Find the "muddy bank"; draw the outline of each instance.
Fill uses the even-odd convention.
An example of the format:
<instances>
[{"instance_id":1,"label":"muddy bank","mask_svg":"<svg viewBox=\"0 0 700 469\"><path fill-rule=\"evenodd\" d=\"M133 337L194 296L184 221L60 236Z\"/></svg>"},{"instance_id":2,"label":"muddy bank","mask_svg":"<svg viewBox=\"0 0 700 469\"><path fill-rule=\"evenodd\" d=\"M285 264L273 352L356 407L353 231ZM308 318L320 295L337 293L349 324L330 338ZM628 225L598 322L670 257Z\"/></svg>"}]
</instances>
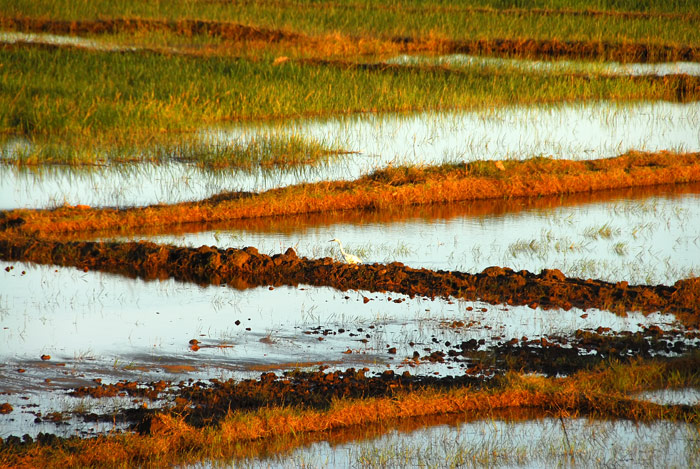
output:
<instances>
[{"instance_id":1,"label":"muddy bank","mask_svg":"<svg viewBox=\"0 0 700 469\"><path fill-rule=\"evenodd\" d=\"M700 46L645 43L625 43L547 39L480 39L454 40L412 37L398 37L386 39L359 37L316 37L280 29L268 29L236 23L207 20L184 19L174 20L134 18L118 18L91 20L59 20L25 17L0 17L0 27L4 29L26 32L77 35L129 33L163 31L185 36L204 35L232 41L251 41L275 43L286 42L292 46L302 44L306 47L310 44L317 44L332 52L334 42L339 50L354 43L357 50L363 50L360 45L370 40L375 41L378 50L389 48L399 53L429 52L446 54L453 53L510 57L599 59L623 62L653 62L700 61Z\"/></svg>"},{"instance_id":2,"label":"muddy bank","mask_svg":"<svg viewBox=\"0 0 700 469\"><path fill-rule=\"evenodd\" d=\"M22 261L78 267L82 269L97 270L147 279L169 278L206 285L226 284L241 289L259 286L300 285L326 286L344 290L387 291L427 297L453 297L497 303L564 308L596 308L621 313L632 311L673 313L690 327L700 325L700 278L679 281L673 286L631 286L624 282L614 283L565 277L559 270L546 270L539 274L492 266L478 274L412 269L400 263L364 265L350 265L336 262L329 258L315 259L299 258L291 247L285 253L271 256L259 253L254 247L222 250L215 247L185 248L145 242L64 242L17 236L5 236L0 241L0 258L7 261Z\"/></svg>"},{"instance_id":3,"label":"muddy bank","mask_svg":"<svg viewBox=\"0 0 700 469\"><path fill-rule=\"evenodd\" d=\"M684 354L691 346L685 340L693 341L700 338L698 332L662 331L655 325L642 332L611 334L604 327L597 330L578 330L574 336L566 338L554 336L533 340L513 338L478 352L479 343L473 339L457 344L446 343L447 352L440 350L442 343L438 344L422 357L417 350L412 357L405 357L404 363L409 364L421 362L469 362L470 366L463 375L441 376L420 373L412 368L399 373L389 370L379 373L371 373L369 368L327 371L328 366L320 366L318 371L288 370L279 375L272 372L262 373L258 379L192 381L175 383L162 381L145 383L124 380L116 383L79 387L68 393L74 397L117 397L144 398L154 401L169 402L163 410L172 411L187 418L188 423L197 426L212 424L222 419L231 411L260 409L271 405L326 409L339 399L361 399L392 396L398 393L413 392L427 389L446 390L458 388L487 389L498 385L500 377L511 371L543 374L549 377L572 375L577 372L594 369L598 365L614 360L624 363L657 357L659 353ZM149 432L148 424L153 411L142 408L120 415L122 421L137 423L139 431ZM88 415L88 418L113 420L113 416ZM692 358L675 358L681 364Z\"/></svg>"}]
</instances>

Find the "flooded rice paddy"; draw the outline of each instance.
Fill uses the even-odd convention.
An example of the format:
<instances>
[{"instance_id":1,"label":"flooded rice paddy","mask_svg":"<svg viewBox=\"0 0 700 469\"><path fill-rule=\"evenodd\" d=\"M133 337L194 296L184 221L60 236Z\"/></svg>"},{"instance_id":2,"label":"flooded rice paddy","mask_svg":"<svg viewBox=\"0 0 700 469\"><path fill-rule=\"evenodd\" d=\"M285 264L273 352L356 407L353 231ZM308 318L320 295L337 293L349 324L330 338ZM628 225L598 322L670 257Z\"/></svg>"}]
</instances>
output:
<instances>
[{"instance_id":1,"label":"flooded rice paddy","mask_svg":"<svg viewBox=\"0 0 700 469\"><path fill-rule=\"evenodd\" d=\"M593 309L544 309L442 299L421 299L393 293L348 292L303 286L238 290L227 286L202 287L173 280L142 281L96 272L29 264L0 262L3 290L0 299L1 335L0 398L18 410L0 417L3 436L46 431L43 415L57 415L55 432L66 435L92 428L92 421L80 422L86 407L102 409L124 404L129 408L143 404L143 399L101 401L83 397L71 397L67 390L97 383L143 382L254 378L262 372L317 368L322 365L338 371L351 367L379 374L387 370L418 375L459 376L483 361L483 354L496 353L472 374L486 378L499 371L498 353L528 350L531 371L549 374L552 367L536 365L544 343L556 353L572 354L586 360L618 353L633 356L672 356L700 345L700 337L679 324L672 315L630 313L624 317ZM648 347L624 346L630 336L648 342ZM618 348L613 353L605 347L606 340ZM590 336L600 336L601 344L590 342ZM151 408L159 403L146 401Z\"/></svg>"},{"instance_id":2,"label":"flooded rice paddy","mask_svg":"<svg viewBox=\"0 0 700 469\"><path fill-rule=\"evenodd\" d=\"M67 46L100 51L118 52L133 51L139 50L137 48L122 46L101 40L86 38L78 36L71 36L41 33L29 33L6 31L0 31L0 43L11 44L22 43L61 46Z\"/></svg>"},{"instance_id":3,"label":"flooded rice paddy","mask_svg":"<svg viewBox=\"0 0 700 469\"><path fill-rule=\"evenodd\" d=\"M387 64L412 65L425 65L467 68L494 69L511 69L523 72L540 73L556 73L601 74L615 76L662 76L680 74L695 76L700 76L700 63L691 62L653 63L586 62L566 60L544 61L500 58L458 54L442 56L427 56L405 55L386 60Z\"/></svg>"},{"instance_id":4,"label":"flooded rice paddy","mask_svg":"<svg viewBox=\"0 0 700 469\"><path fill-rule=\"evenodd\" d=\"M295 135L353 152L316 166L286 169L230 170L211 171L187 164L110 165L78 169L65 166L34 168L0 164L0 209L53 207L65 204L122 207L199 200L223 191L260 191L292 184L330 180L349 180L391 165L426 165L481 160L524 159L539 156L577 160L613 157L631 150L650 151L671 150L692 152L700 150L700 108L698 103L623 103L596 102L558 105L519 106L490 110L408 114L375 114L227 127L203 131L193 137L206 144L216 145L228 141L244 141L267 135ZM11 161L17 151L25 151L32 146L25 140L5 141L0 152L4 160Z\"/></svg>"},{"instance_id":5,"label":"flooded rice paddy","mask_svg":"<svg viewBox=\"0 0 700 469\"><path fill-rule=\"evenodd\" d=\"M679 322L673 314L629 312L620 316L604 309L552 308L469 301L436 294L431 298L389 292L347 291L311 286L205 286L168 279L147 281L93 270L0 261L0 401L14 410L0 414L0 436L50 434L87 436L132 430L147 410L170 406L201 383L263 380L261 373L363 371L374 377L469 379L484 384L513 369L529 376L564 377L614 360L678 358L700 349L700 332ZM700 189L696 183L684 185L525 200L495 200L388 211L334 213L225 222L214 226L182 226L163 232L136 234L128 238L186 246L253 247L272 255L294 247L300 257L341 259L332 238L338 238L367 264L399 262L417 268L478 273L493 265L532 271L559 269L567 276L634 284L672 284L700 272ZM303 182L355 178L376 169L399 164L424 165L484 159L522 159L537 156L578 159L604 158L633 150L700 151L698 105L661 103L595 103L511 108L492 111L363 116L209 129L197 137L215 143L277 133L300 135L356 152L316 167L288 170L209 171L183 164L105 166L93 169L0 167L0 209L86 204L122 207L200 199L225 190L257 191ZM663 421L648 424L533 415L518 419L472 420L463 420L406 431L385 429L363 440L316 435L317 442L267 458L239 461L234 464L269 467L348 465L485 465L538 467L552 465L693 467L699 447L697 425ZM698 390L691 388L641 392L629 398L669 406L698 406ZM28 142L7 143L3 153L9 159L14 147ZM106 388L117 392L99 397Z\"/></svg>"}]
</instances>

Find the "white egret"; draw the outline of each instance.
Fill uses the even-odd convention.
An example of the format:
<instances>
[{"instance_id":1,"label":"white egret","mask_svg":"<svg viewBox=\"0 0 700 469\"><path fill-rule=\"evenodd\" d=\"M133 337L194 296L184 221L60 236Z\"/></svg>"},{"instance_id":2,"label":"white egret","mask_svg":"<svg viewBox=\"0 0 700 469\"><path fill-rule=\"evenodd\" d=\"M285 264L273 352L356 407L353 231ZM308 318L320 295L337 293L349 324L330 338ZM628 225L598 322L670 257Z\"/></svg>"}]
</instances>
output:
<instances>
[{"instance_id":1,"label":"white egret","mask_svg":"<svg viewBox=\"0 0 700 469\"><path fill-rule=\"evenodd\" d=\"M333 239L328 242L334 242L338 243L341 252L347 264L361 264L362 260L358 257L352 254L346 253L343 248L342 243L336 238Z\"/></svg>"}]
</instances>

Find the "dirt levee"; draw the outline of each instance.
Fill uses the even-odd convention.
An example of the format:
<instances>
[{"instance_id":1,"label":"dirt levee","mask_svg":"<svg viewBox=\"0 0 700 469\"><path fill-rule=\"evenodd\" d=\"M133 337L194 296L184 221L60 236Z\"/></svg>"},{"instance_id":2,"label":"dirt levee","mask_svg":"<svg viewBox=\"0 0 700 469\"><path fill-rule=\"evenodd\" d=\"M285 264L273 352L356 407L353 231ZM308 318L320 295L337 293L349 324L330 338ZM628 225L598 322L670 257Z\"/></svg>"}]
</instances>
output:
<instances>
[{"instance_id":1,"label":"dirt levee","mask_svg":"<svg viewBox=\"0 0 700 469\"><path fill-rule=\"evenodd\" d=\"M674 286L630 286L625 282L611 283L588 279L567 278L559 270L545 270L539 274L492 266L477 274L414 269L399 263L363 265L350 265L336 262L329 258L315 259L299 258L291 247L285 253L271 256L259 253L253 246L243 249L219 249L215 247L186 248L145 242L63 242L24 237L0 238L0 258L10 261L15 260L93 269L147 279L170 278L206 285L226 284L241 289L265 285L299 285L326 286L346 290L386 291L430 297L456 297L498 303L567 308L573 307L607 309L615 312L638 311L648 312L661 311L674 313L689 325L697 326L700 322L700 278L677 281Z\"/></svg>"}]
</instances>

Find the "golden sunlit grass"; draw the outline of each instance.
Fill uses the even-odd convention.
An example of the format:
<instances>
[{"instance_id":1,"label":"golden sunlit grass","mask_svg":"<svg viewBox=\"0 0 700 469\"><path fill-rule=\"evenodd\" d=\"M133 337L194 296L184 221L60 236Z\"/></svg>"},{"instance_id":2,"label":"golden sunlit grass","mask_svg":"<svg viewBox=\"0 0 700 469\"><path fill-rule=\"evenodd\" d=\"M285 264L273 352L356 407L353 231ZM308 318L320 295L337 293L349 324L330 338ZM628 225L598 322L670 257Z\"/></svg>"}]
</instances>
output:
<instances>
[{"instance_id":1,"label":"golden sunlit grass","mask_svg":"<svg viewBox=\"0 0 700 469\"><path fill-rule=\"evenodd\" d=\"M661 152L652 154L631 152L618 157L600 160L576 161L539 158L523 161L484 161L419 168L415 167L387 168L353 181L323 182L285 187L256 194L221 194L199 202L125 209L94 209L87 207L64 207L53 210L15 210L4 214L9 218L21 217L26 223L21 227L23 232L42 236L72 232L89 232L109 230L125 232L136 228L210 222L238 219L325 212L354 209L376 209L471 200L530 197L598 191L612 189L692 182L700 180L700 154Z\"/></svg>"},{"instance_id":2,"label":"golden sunlit grass","mask_svg":"<svg viewBox=\"0 0 700 469\"><path fill-rule=\"evenodd\" d=\"M177 415L159 414L152 420L148 436L128 433L90 439L70 439L58 445L26 445L22 447L1 447L0 462L4 467L76 467L95 466L108 467L153 466L192 462L204 459L225 459L255 456L256 441L284 442L283 448L290 449L306 441L309 433L322 433L344 428L361 430L362 426L386 422L388 427L400 420L440 414L453 414L473 418L490 418L493 413L506 408L538 409L542 416L567 417L584 416L631 419L637 421L668 420L700 425L699 407L660 405L633 399L630 395L640 391L672 387L700 385L700 355L696 354L670 362L636 360L628 364L613 362L590 371L582 371L568 378L546 378L512 372L494 381L488 389L462 388L447 391L434 389L398 393L394 396L359 400L337 400L326 410L284 407L271 407L250 411L231 412L217 427L194 428Z\"/></svg>"}]
</instances>

